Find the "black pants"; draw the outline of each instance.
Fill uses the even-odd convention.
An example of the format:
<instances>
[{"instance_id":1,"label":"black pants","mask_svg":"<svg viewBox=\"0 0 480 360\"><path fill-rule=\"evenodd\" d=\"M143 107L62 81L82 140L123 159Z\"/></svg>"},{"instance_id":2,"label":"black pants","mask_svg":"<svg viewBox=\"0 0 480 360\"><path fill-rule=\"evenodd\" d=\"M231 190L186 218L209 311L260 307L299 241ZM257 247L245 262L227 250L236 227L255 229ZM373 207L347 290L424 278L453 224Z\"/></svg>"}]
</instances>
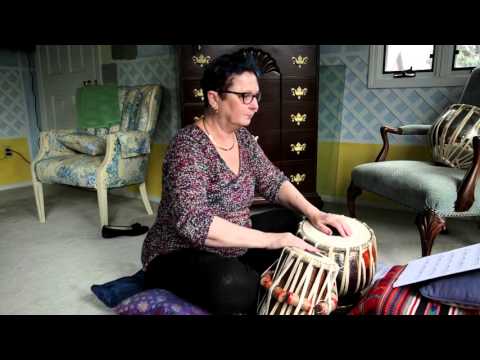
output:
<instances>
[{"instance_id":1,"label":"black pants","mask_svg":"<svg viewBox=\"0 0 480 360\"><path fill-rule=\"evenodd\" d=\"M147 288L164 288L214 314L255 314L260 286L259 281L260 274L268 268L280 256L281 250L249 249L245 255L235 258L228 258L212 253L190 249L186 249L158 256L150 262L145 275L145 283ZM296 213L286 209L275 209L252 216L252 227L261 231L274 232L296 232L300 218Z\"/></svg>"}]
</instances>

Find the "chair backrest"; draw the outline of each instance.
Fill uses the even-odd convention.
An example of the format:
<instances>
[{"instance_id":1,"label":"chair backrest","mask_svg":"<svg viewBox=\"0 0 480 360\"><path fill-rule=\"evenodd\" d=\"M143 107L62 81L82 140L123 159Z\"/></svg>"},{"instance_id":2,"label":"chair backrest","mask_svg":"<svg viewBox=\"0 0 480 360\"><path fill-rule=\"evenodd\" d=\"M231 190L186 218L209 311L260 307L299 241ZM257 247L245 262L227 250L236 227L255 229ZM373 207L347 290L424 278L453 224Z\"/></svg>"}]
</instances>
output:
<instances>
[{"instance_id":1,"label":"chair backrest","mask_svg":"<svg viewBox=\"0 0 480 360\"><path fill-rule=\"evenodd\" d=\"M153 134L157 122L162 93L162 89L160 85L140 85L142 86L119 87L119 99L121 114L120 130L134 130L145 131Z\"/></svg>"},{"instance_id":2,"label":"chair backrest","mask_svg":"<svg viewBox=\"0 0 480 360\"><path fill-rule=\"evenodd\" d=\"M467 104L476 106L480 107L480 67L476 67L472 72L466 83L459 101L460 104Z\"/></svg>"}]
</instances>

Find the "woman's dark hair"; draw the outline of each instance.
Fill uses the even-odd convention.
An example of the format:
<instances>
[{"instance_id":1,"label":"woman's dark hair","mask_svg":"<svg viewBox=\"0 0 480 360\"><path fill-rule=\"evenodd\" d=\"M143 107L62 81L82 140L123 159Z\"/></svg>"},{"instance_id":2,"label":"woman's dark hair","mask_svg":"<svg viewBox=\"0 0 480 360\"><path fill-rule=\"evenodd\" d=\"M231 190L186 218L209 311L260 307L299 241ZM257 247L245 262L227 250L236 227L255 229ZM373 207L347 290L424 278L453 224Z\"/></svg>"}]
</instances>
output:
<instances>
[{"instance_id":1,"label":"woman's dark hair","mask_svg":"<svg viewBox=\"0 0 480 360\"><path fill-rule=\"evenodd\" d=\"M233 53L220 56L216 58L209 64L205 68L201 82L201 86L204 96L204 104L207 109L209 105L207 94L211 90L219 92L228 90L232 83L232 75L239 75L245 72L252 72L257 78L261 73L261 71L256 64L254 57L250 54L245 53L243 49Z\"/></svg>"},{"instance_id":2,"label":"woman's dark hair","mask_svg":"<svg viewBox=\"0 0 480 360\"><path fill-rule=\"evenodd\" d=\"M211 63L206 66L201 81L201 86L204 96L204 104L207 109L209 105L207 93L211 90L219 92L228 90L232 83L232 76L242 74L245 72L250 72L254 74L258 80L259 76L271 72L276 72L281 76L280 70L275 60L269 53L257 48L250 47L248 48L243 48L233 53L223 55L217 58ZM225 95L220 94L221 98Z\"/></svg>"}]
</instances>

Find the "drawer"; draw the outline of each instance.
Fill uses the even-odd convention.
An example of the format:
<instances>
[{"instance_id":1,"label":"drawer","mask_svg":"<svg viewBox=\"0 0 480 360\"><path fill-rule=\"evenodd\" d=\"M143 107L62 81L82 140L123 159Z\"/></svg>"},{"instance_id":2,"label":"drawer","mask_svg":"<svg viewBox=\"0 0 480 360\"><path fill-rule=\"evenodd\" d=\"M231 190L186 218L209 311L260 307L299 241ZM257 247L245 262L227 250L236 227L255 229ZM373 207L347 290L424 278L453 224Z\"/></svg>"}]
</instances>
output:
<instances>
[{"instance_id":1,"label":"drawer","mask_svg":"<svg viewBox=\"0 0 480 360\"><path fill-rule=\"evenodd\" d=\"M277 59L272 55L271 46L253 45L200 45L200 51L197 45L185 45L181 47L181 60L180 65L182 69L182 76L188 78L200 78L202 77L205 66L219 56L236 51L242 48L252 47L261 49L271 54L274 58L281 70L278 57ZM279 74L271 72L273 73L268 73L262 76L262 78L271 79L279 79Z\"/></svg>"},{"instance_id":2,"label":"drawer","mask_svg":"<svg viewBox=\"0 0 480 360\"><path fill-rule=\"evenodd\" d=\"M316 159L317 143L317 138L316 134L312 131L284 131L282 134L282 160L299 160Z\"/></svg>"},{"instance_id":3,"label":"drawer","mask_svg":"<svg viewBox=\"0 0 480 360\"><path fill-rule=\"evenodd\" d=\"M183 80L182 95L184 104L185 103L199 103L203 104L203 101L204 95L200 85L200 80Z\"/></svg>"},{"instance_id":4,"label":"drawer","mask_svg":"<svg viewBox=\"0 0 480 360\"><path fill-rule=\"evenodd\" d=\"M311 102L301 101L302 102L292 103L294 102L285 103L282 108L282 128L286 130L301 130L314 129L316 132L317 126L317 120L315 103Z\"/></svg>"},{"instance_id":5,"label":"drawer","mask_svg":"<svg viewBox=\"0 0 480 360\"><path fill-rule=\"evenodd\" d=\"M280 114L281 113L280 104L264 104L254 116L251 121L250 125L248 128L251 133L260 132L264 133L273 130L281 130L280 119L281 119ZM196 103L183 104L182 127L186 125L194 122L194 118L204 114L204 104L200 102ZM279 141L280 143L280 136Z\"/></svg>"},{"instance_id":6,"label":"drawer","mask_svg":"<svg viewBox=\"0 0 480 360\"><path fill-rule=\"evenodd\" d=\"M201 78L205 66L219 56L228 53L232 52L242 47L241 45L183 45L180 47L181 55L181 60L180 65L182 69L182 77L194 77Z\"/></svg>"},{"instance_id":7,"label":"drawer","mask_svg":"<svg viewBox=\"0 0 480 360\"><path fill-rule=\"evenodd\" d=\"M271 130L277 130L281 129L281 111L279 103L265 103L260 106L259 109L252 119L249 127L248 127L251 132L265 132Z\"/></svg>"},{"instance_id":8,"label":"drawer","mask_svg":"<svg viewBox=\"0 0 480 360\"><path fill-rule=\"evenodd\" d=\"M282 97L283 101L300 103L301 102L315 102L316 84L314 79L287 79L283 80L282 89Z\"/></svg>"},{"instance_id":9,"label":"drawer","mask_svg":"<svg viewBox=\"0 0 480 360\"><path fill-rule=\"evenodd\" d=\"M259 85L262 95L260 106L261 107L266 103L278 103L280 96L280 79L262 79L259 81ZM189 79L187 80L183 80L182 85L182 94L184 103L203 103L203 98L207 95L203 93L200 79L193 80Z\"/></svg>"},{"instance_id":10,"label":"drawer","mask_svg":"<svg viewBox=\"0 0 480 360\"><path fill-rule=\"evenodd\" d=\"M279 103L280 95L280 79L267 79L261 78L259 81L259 85L262 96L260 104L260 107L262 107L264 103L273 103L271 102Z\"/></svg>"},{"instance_id":11,"label":"drawer","mask_svg":"<svg viewBox=\"0 0 480 360\"><path fill-rule=\"evenodd\" d=\"M249 129L253 136L257 136L258 137L257 141L260 146L265 153L269 160L273 162L281 160L281 130L271 130L263 132L253 132Z\"/></svg>"},{"instance_id":12,"label":"drawer","mask_svg":"<svg viewBox=\"0 0 480 360\"><path fill-rule=\"evenodd\" d=\"M284 173L289 179L292 184L297 187L298 190L303 193L306 192L315 192L316 186L316 161L294 161L286 162L282 161L277 163L277 165Z\"/></svg>"},{"instance_id":13,"label":"drawer","mask_svg":"<svg viewBox=\"0 0 480 360\"><path fill-rule=\"evenodd\" d=\"M204 112L204 106L201 104L194 104L190 105L184 105L183 108L183 112L181 121L182 127L186 126L187 125L192 124L195 122L194 118L196 117L200 117Z\"/></svg>"},{"instance_id":14,"label":"drawer","mask_svg":"<svg viewBox=\"0 0 480 360\"><path fill-rule=\"evenodd\" d=\"M269 52L276 61L280 68L283 78L297 77L304 78L315 78L316 74L318 49L316 45L278 45L269 49Z\"/></svg>"}]
</instances>

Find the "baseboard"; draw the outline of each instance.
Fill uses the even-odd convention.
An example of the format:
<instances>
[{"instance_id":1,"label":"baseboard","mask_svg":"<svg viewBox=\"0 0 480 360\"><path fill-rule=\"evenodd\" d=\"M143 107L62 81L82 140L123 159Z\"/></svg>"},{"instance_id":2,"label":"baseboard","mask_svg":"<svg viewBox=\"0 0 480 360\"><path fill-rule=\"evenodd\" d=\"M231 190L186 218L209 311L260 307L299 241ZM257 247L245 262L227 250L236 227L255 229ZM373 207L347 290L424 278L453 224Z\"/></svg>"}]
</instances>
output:
<instances>
[{"instance_id":1,"label":"baseboard","mask_svg":"<svg viewBox=\"0 0 480 360\"><path fill-rule=\"evenodd\" d=\"M19 188L32 186L32 182L30 181L26 181L28 182L22 182L13 184L5 185L0 185L0 191L14 189Z\"/></svg>"}]
</instances>

